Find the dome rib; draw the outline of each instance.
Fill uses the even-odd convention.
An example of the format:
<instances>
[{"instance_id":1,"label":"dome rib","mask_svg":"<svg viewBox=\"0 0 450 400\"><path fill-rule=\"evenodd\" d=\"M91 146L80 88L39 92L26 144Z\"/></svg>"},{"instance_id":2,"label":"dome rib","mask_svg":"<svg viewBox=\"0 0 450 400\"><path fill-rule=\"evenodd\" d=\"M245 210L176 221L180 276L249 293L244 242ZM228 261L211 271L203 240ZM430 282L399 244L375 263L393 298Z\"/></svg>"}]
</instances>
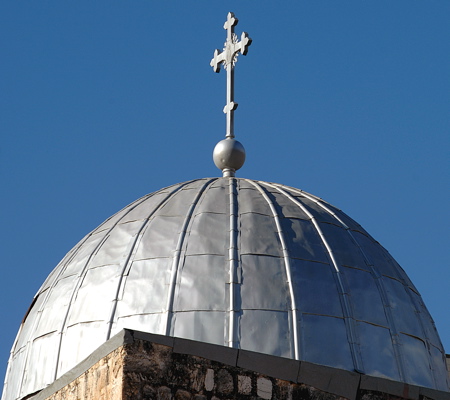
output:
<instances>
[{"instance_id":1,"label":"dome rib","mask_svg":"<svg viewBox=\"0 0 450 400\"><path fill-rule=\"evenodd\" d=\"M343 221L329 208L318 199L298 189L292 188L293 191L298 193L312 201L338 221L347 232L351 239L358 249L364 259L366 265L369 269L374 278L374 281L377 287L384 307L384 311L387 319L389 332L391 338L393 350L395 354L395 358L400 380L405 380L407 375L405 371L405 358L403 353L402 340L393 315L383 278L381 273L374 268L374 264L370 259L359 242L353 234L350 227ZM416 315L421 328L423 337L426 337L426 332L421 314L417 308L415 300L409 290L405 289L412 305L414 305ZM433 366L432 356L429 350L429 343L426 343L426 354L429 365ZM434 386L438 386L435 374L431 374ZM405 335L411 336L409 333ZM417 339L422 340L418 336Z\"/></svg>"},{"instance_id":2,"label":"dome rib","mask_svg":"<svg viewBox=\"0 0 450 400\"><path fill-rule=\"evenodd\" d=\"M31 329L27 331L31 334L35 330L39 322L41 316L51 292L51 291L58 281L64 270L64 267L58 270L58 273L52 276L53 280L45 291L45 294L34 316ZM12 347L11 352L12 355L16 348L19 338L23 331L27 319L32 318L30 314L33 308L37 303L39 297L43 295L41 291L49 280L50 276L43 284L33 299L33 301L26 313ZM71 250L58 265L64 264L64 266L70 263L72 259L76 256L78 252L89 238L92 234L88 234ZM29 357L30 346L26 344L24 365L27 366ZM18 387L23 387L24 385L25 373L20 377L21 381ZM27 337L23 341L28 344L31 338ZM6 378L8 377L10 368L10 363L7 369ZM55 371L54 375L56 375L56 367Z\"/></svg>"},{"instance_id":3,"label":"dome rib","mask_svg":"<svg viewBox=\"0 0 450 400\"><path fill-rule=\"evenodd\" d=\"M119 223L122 219L138 206L150 198L152 196L148 196L143 201L128 209L111 227L105 234L102 240L97 244L95 248L89 256L78 278L71 295L66 311L61 328L59 331L61 333L59 343L55 371L55 380L57 376L60 363L61 352L64 335L62 334L66 328L68 317L70 313L74 298L76 297L88 271L88 267L93 257L108 239L111 232ZM118 294L120 293L121 284L123 279L123 274L131 257L133 249L134 249L142 231L147 224L150 218L163 204L169 200L171 196L183 187L191 182L186 182L178 186L169 193L152 211L142 225L137 234L128 256L123 266L120 276L115 298L113 302L111 314L107 326L106 340L110 339L111 333L112 323L117 305Z\"/></svg>"},{"instance_id":4,"label":"dome rib","mask_svg":"<svg viewBox=\"0 0 450 400\"><path fill-rule=\"evenodd\" d=\"M282 246L283 258L287 278L287 282L291 304L293 332L293 339L292 337L294 352L294 359L299 360L300 356L297 317L297 305L292 280L290 256L286 243L283 230L281 225L279 216L274 204L260 184L262 182L257 182L246 179L246 181L253 185L261 194L268 204L272 213L277 229L277 233ZM272 185L265 183L268 187L276 188Z\"/></svg>"},{"instance_id":5,"label":"dome rib","mask_svg":"<svg viewBox=\"0 0 450 400\"><path fill-rule=\"evenodd\" d=\"M321 202L309 195L304 193L301 194L315 203L340 223L350 236L351 240L355 243L365 261L366 265L370 268L371 273L374 277L374 281L379 291L383 303L384 309L389 326L389 331L393 345L393 349L400 379L404 381L405 375L401 354L401 348L399 342L398 332L396 328L395 320L393 317L389 303L385 287L381 278L381 274L377 271L359 242L354 236L349 226L338 217L337 214Z\"/></svg>"},{"instance_id":6,"label":"dome rib","mask_svg":"<svg viewBox=\"0 0 450 400\"><path fill-rule=\"evenodd\" d=\"M17 400L41 389L66 372L122 328L180 337L291 358L393 380L443 390L448 388L445 353L432 319L419 294L403 270L386 250L358 224L340 210L317 197L297 189L278 184L232 177L194 180L168 187L139 199L112 216L86 236L70 251L50 274L37 293L21 325L11 352L2 400Z\"/></svg>"},{"instance_id":7,"label":"dome rib","mask_svg":"<svg viewBox=\"0 0 450 400\"><path fill-rule=\"evenodd\" d=\"M143 231L148 225L150 221L152 216L158 211L178 192L184 187L195 181L190 181L177 186L177 187L167 194L167 196L158 203L152 210L144 220L144 222L138 231L135 239L130 249L126 260L123 265L120 276L115 297L113 301L113 304L110 317L108 323L108 327L107 336L106 340L110 339L113 325L115 319L115 315L117 308L117 304L119 300L119 295L121 291L124 280L124 274L129 267L130 261L133 262L133 257L136 251L143 236Z\"/></svg>"},{"instance_id":8,"label":"dome rib","mask_svg":"<svg viewBox=\"0 0 450 400\"><path fill-rule=\"evenodd\" d=\"M36 329L39 324L45 308L53 290L58 283L60 278L65 272L67 267L75 258L83 247L89 240L95 232L113 218L117 213L106 220L93 231L85 236L61 261L55 269L58 272L49 276L38 291L32 303L23 320L16 338L12 347L12 352L16 347L19 336L22 331L27 319L32 317L29 314L34 304L37 303L38 297L45 293L44 297L37 310L32 321L32 326L29 330L30 334ZM67 318L68 311L64 318L62 328L57 332L60 337L57 354L56 362L51 366L52 370L53 380L57 377L62 337L62 330ZM151 193L138 199L127 207L123 207L128 211L123 215L126 215L155 194ZM106 231L105 237L101 239L96 248L97 249L103 244L111 231L117 224L119 220ZM29 365L29 353L31 349L31 345L26 345L26 351L24 363L25 366ZM21 376L20 387L24 388L26 385L24 384L25 374ZM28 337L25 342L32 340ZM10 366L7 367L9 371ZM46 288L47 283L48 287Z\"/></svg>"},{"instance_id":9,"label":"dome rib","mask_svg":"<svg viewBox=\"0 0 450 400\"><path fill-rule=\"evenodd\" d=\"M239 331L238 317L239 309L236 308L236 297L240 296L239 285L237 277L237 272L239 265L238 237L239 233L238 222L238 207L237 180L233 177L228 178L229 213L228 217L229 223L229 227L228 262L228 266L229 272L228 276L229 290L229 310L228 317L229 321L228 334L228 347L239 348L238 330Z\"/></svg>"},{"instance_id":10,"label":"dome rib","mask_svg":"<svg viewBox=\"0 0 450 400\"><path fill-rule=\"evenodd\" d=\"M424 340L424 344L427 350L426 355L427 353L427 359L430 367L432 368L433 364L432 357L430 350L432 345L429 341L429 339L424 326L424 322L422 316L422 314L418 308L415 300L412 295L411 291L407 288L405 290L411 302L414 306L421 329ZM436 375L432 374L431 373L431 377L434 385L437 385ZM423 339L417 338L418 339L422 341L423 341Z\"/></svg>"},{"instance_id":11,"label":"dome rib","mask_svg":"<svg viewBox=\"0 0 450 400\"><path fill-rule=\"evenodd\" d=\"M64 317L58 331L59 337L57 350L56 361L54 365L54 380L56 380L58 376L59 362L60 360L62 344L64 336L63 334L70 312L73 301L85 277L87 271L87 267L90 261L95 254L102 246L107 240L109 234L116 224L114 224L105 234L95 247L94 251L90 254L75 284L67 306L66 312L64 313ZM61 269L61 273L58 274L58 278L62 276L73 258L67 262L64 268ZM93 231L86 239L86 241L93 236ZM60 279L55 279L56 284ZM44 304L42 308L44 310Z\"/></svg>"},{"instance_id":12,"label":"dome rib","mask_svg":"<svg viewBox=\"0 0 450 400\"><path fill-rule=\"evenodd\" d=\"M314 215L308 210L306 206L296 199L290 194L280 187L272 186L278 190L288 198L295 204L309 217L325 248L328 256L335 271L334 277L335 276L339 291L342 304L342 310L344 314L344 320L350 347L351 354L353 361L355 370L360 372L364 371L360 352L358 348L355 323L350 303L348 297L348 292L345 287L338 264L331 248Z\"/></svg>"},{"instance_id":13,"label":"dome rib","mask_svg":"<svg viewBox=\"0 0 450 400\"><path fill-rule=\"evenodd\" d=\"M171 332L171 324L172 320L175 291L175 287L177 279L179 267L181 251L186 235L188 226L191 220L194 210L208 186L217 179L211 179L206 181L206 183L202 185L195 196L185 217L177 242L176 247L173 254L168 295L166 310L166 325L163 330L168 337Z\"/></svg>"}]
</instances>

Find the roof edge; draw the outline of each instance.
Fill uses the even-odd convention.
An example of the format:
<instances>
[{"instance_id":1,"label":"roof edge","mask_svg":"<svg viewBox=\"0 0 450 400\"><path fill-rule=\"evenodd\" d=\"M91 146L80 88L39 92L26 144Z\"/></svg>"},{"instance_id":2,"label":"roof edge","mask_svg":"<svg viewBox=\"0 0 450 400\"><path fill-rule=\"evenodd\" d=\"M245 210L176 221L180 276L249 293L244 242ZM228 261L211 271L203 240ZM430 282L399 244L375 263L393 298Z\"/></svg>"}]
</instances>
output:
<instances>
[{"instance_id":1,"label":"roof edge","mask_svg":"<svg viewBox=\"0 0 450 400\"><path fill-rule=\"evenodd\" d=\"M379 377L375 377L336 368L264 354L181 338L155 334L127 329L123 329L101 346L85 359L50 385L34 395L28 396L28 400L44 400L76 379L103 358L118 348L126 344L130 344L140 340L171 347L174 353L190 355L200 357L228 365L253 371L274 378L315 387L320 390L347 398L351 400L355 400L359 391L374 391L396 396L407 399L418 400L422 396L435 400L450 400L450 391L446 392L424 387L412 385Z\"/></svg>"}]
</instances>

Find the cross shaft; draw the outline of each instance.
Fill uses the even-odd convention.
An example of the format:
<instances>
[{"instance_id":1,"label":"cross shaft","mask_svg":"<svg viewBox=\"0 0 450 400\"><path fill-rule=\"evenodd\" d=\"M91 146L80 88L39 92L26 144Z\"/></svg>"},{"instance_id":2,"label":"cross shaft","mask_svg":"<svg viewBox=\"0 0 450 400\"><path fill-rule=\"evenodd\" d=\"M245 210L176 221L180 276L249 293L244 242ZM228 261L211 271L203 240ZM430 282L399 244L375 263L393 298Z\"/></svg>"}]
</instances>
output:
<instances>
[{"instance_id":1,"label":"cross shaft","mask_svg":"<svg viewBox=\"0 0 450 400\"><path fill-rule=\"evenodd\" d=\"M219 53L218 49L215 50L213 59L211 60L210 64L213 68L214 72L219 73L221 64L223 64L227 72L227 103L223 110L227 117L226 136L228 138L234 138L234 111L237 108L238 104L234 102L234 66L237 61L237 57L239 53L246 55L251 44L252 40L245 31L242 33L240 42L234 32L234 28L237 24L238 20L232 12L229 12L224 27L227 31L227 39L225 43L223 51Z\"/></svg>"}]
</instances>

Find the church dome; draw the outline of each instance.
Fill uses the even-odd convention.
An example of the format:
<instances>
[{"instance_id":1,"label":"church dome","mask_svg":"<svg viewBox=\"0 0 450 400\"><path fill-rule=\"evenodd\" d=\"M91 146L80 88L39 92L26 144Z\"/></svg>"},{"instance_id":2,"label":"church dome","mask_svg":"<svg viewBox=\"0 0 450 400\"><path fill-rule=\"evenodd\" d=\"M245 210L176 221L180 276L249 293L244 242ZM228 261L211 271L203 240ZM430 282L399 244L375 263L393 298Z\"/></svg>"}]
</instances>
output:
<instances>
[{"instance_id":1,"label":"church dome","mask_svg":"<svg viewBox=\"0 0 450 400\"><path fill-rule=\"evenodd\" d=\"M2 400L15 400L42 389L73 367L123 328L185 338L300 360L441 390L448 390L444 351L432 319L417 290L403 270L382 246L358 224L341 211L317 197L292 187L240 178L227 177L195 180L171 186L140 198L108 219L79 242L53 270L37 293L24 319L12 349Z\"/></svg>"}]
</instances>

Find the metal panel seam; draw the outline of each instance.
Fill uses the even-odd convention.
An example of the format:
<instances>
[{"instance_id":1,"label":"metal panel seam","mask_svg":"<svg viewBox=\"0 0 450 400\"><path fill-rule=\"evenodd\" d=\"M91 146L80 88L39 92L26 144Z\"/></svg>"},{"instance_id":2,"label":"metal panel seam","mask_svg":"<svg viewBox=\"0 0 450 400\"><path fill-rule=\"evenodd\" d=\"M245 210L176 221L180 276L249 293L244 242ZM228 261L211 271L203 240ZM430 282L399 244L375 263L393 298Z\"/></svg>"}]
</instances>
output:
<instances>
[{"instance_id":1,"label":"metal panel seam","mask_svg":"<svg viewBox=\"0 0 450 400\"><path fill-rule=\"evenodd\" d=\"M124 275L125 271L127 271L130 261L132 262L132 257L137 249L137 246L140 242L143 236L143 231L147 226L151 218L155 213L158 210L165 204L167 203L170 198L182 188L193 181L190 181L177 187L167 194L165 198L159 202L157 206L155 206L147 217L137 233L126 260L121 271L116 293L113 303L110 317L108 322L107 341L110 338L116 310L120 292L124 283Z\"/></svg>"},{"instance_id":2,"label":"metal panel seam","mask_svg":"<svg viewBox=\"0 0 450 400\"><path fill-rule=\"evenodd\" d=\"M32 329L30 329L30 336L34 332L37 325L41 318L43 309L44 309L51 292L51 290L55 285L55 283L64 271L67 265L75 256L84 243L85 243L92 234L87 234L77 247L68 258L64 265L55 277L53 281L47 290L44 298L40 306L33 322ZM10 362L15 351L15 347L17 343L28 315L24 319L20 326L19 330L13 343L10 353L7 370L5 377L5 382L7 382L8 375L10 371ZM30 348L31 344L34 340L28 340L25 349L26 353L24 362L25 370L24 374L22 375L20 385L18 386L19 392L18 394L20 394L26 373ZM40 289L33 300L37 300L37 299L41 293ZM28 313L31 311L32 305L27 312Z\"/></svg>"},{"instance_id":3,"label":"metal panel seam","mask_svg":"<svg viewBox=\"0 0 450 400\"><path fill-rule=\"evenodd\" d=\"M298 336L297 313L297 307L292 279L290 257L288 249L285 241L284 234L281 226L280 219L273 203L261 186L257 183L250 180L245 180L254 186L261 194L268 204L270 208L277 228L277 232L282 246L283 257L291 302L292 318L293 328L294 354L295 360L299 360L300 356ZM275 188L273 185L267 184L270 187Z\"/></svg>"},{"instance_id":4,"label":"metal panel seam","mask_svg":"<svg viewBox=\"0 0 450 400\"><path fill-rule=\"evenodd\" d=\"M360 244L354 236L348 226L331 210L325 205L321 203L321 202L302 192L302 195L315 203L333 217L343 226L350 236L351 239L356 245L360 251L364 259L366 264L370 269L375 278L374 280L382 299L385 313L389 324L389 330L395 355L397 365L399 370L400 380L405 381L404 361L401 347L399 334L397 329L388 298L381 276L370 261Z\"/></svg>"},{"instance_id":5,"label":"metal panel seam","mask_svg":"<svg viewBox=\"0 0 450 400\"><path fill-rule=\"evenodd\" d=\"M229 314L228 347L234 348L238 348L238 333L237 310L235 310L235 297L238 292L236 289L237 282L235 282L235 278L239 264L238 249L238 245L237 241L238 237L238 212L237 208L238 204L237 197L237 183L234 177L228 177L229 197L229 235L228 258L229 280Z\"/></svg>"},{"instance_id":6,"label":"metal panel seam","mask_svg":"<svg viewBox=\"0 0 450 400\"><path fill-rule=\"evenodd\" d=\"M352 315L351 308L346 293L340 270L331 248L316 219L303 204L286 191L280 186L270 184L266 184L278 190L292 201L292 202L300 207L302 211L306 213L317 232L322 242L325 247L336 273L337 282L339 286L339 290L343 305L343 310L346 328L352 357L356 371L361 372L364 370L360 352L357 347L355 320Z\"/></svg>"},{"instance_id":7,"label":"metal panel seam","mask_svg":"<svg viewBox=\"0 0 450 400\"><path fill-rule=\"evenodd\" d=\"M435 388L438 388L438 386L434 372L431 350L432 345L429 340L426 333L423 321L421 315L422 313L417 309L417 305L416 302L412 296L408 287L404 288L407 292L407 296L410 298L411 304L413 304L415 309L415 313L417 316L418 321L422 331L423 337L425 339L427 352L427 358L430 368L432 372L431 374ZM424 339L418 338L422 341Z\"/></svg>"},{"instance_id":8,"label":"metal panel seam","mask_svg":"<svg viewBox=\"0 0 450 400\"><path fill-rule=\"evenodd\" d=\"M179 235L175 251L172 260L172 264L170 280L169 287L168 298L166 308L166 322L165 331L167 336L170 336L170 332L171 326L170 322L173 311L173 305L174 301L175 289L179 266L181 251L185 238L187 232L187 228L190 222L195 209L202 195L210 184L218 178L214 178L208 180L199 190L191 204L187 214L184 220L182 228Z\"/></svg>"},{"instance_id":9,"label":"metal panel seam","mask_svg":"<svg viewBox=\"0 0 450 400\"><path fill-rule=\"evenodd\" d=\"M42 312L46 305L52 290L56 285L59 281L59 277L63 274L66 269L68 264L72 261L77 254L80 249L92 235L93 231L91 233L85 236L84 240L81 241L64 264L60 269L58 273L55 277L52 283L47 290L47 292L39 310L38 309L39 321L42 314ZM54 377L56 379L60 354L60 350L62 338L62 331L67 318L67 313L63 322L63 326L59 332L60 336L60 342L58 348ZM30 348L30 341L28 341L26 348L26 352L24 364L25 366L25 371L28 363L28 359ZM142 197L142 201L140 202L135 201L136 205L132 207L127 213L133 209L153 195L154 194L150 194ZM99 249L98 248L102 245L109 234L112 228L107 231L103 239L99 243L94 251ZM19 394L21 390L26 373L24 373L22 377L21 382L19 386ZM35 319L33 326L30 332L34 332L36 325L37 327L38 319ZM21 328L12 347L14 347L21 331ZM72 294L68 309L69 310L73 295ZM112 218L111 216L108 220ZM39 296L39 291L37 295ZM89 263L90 257L88 261Z\"/></svg>"},{"instance_id":10,"label":"metal panel seam","mask_svg":"<svg viewBox=\"0 0 450 400\"><path fill-rule=\"evenodd\" d=\"M84 266L77 283L72 293L64 319L61 328L59 332L60 338L59 342L57 355L55 372L54 379L57 379L58 367L62 344L63 334L70 311L73 299L79 288L82 280L87 271L87 267L92 259L92 256L103 242L101 240L89 257ZM110 233L126 215L136 208L136 207L144 202L149 198L154 197L152 196L158 192L156 192L149 196L145 196L142 201L136 204L132 207L121 217L117 220L109 230L105 234L106 238ZM174 190L175 191L182 187L181 185ZM185 185L192 182L192 181L184 183Z\"/></svg>"}]
</instances>

